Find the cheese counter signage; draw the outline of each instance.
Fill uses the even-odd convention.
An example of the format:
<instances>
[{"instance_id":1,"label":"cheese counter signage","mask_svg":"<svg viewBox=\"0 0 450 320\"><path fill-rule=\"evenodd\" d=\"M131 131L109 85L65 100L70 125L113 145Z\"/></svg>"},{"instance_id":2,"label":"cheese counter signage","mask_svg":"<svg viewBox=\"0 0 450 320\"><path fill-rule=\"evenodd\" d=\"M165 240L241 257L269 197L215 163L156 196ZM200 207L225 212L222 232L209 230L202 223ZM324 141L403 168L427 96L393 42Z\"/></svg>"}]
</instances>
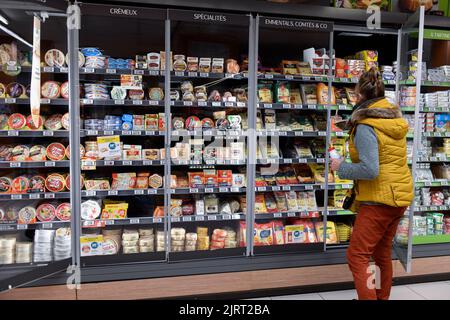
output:
<instances>
[{"instance_id":1,"label":"cheese counter signage","mask_svg":"<svg viewBox=\"0 0 450 320\"><path fill-rule=\"evenodd\" d=\"M244 26L249 24L249 17L245 15L229 14L222 13L216 12L201 12L197 11L177 10L169 10L169 19L171 20L191 22L195 22L212 24L235 25L244 25Z\"/></svg>"},{"instance_id":2,"label":"cheese counter signage","mask_svg":"<svg viewBox=\"0 0 450 320\"><path fill-rule=\"evenodd\" d=\"M333 23L327 22L308 20L289 19L268 17L260 17L260 22L261 26L266 27L288 29L307 30L323 32L329 32L333 31Z\"/></svg>"},{"instance_id":3,"label":"cheese counter signage","mask_svg":"<svg viewBox=\"0 0 450 320\"><path fill-rule=\"evenodd\" d=\"M142 8L135 7L119 6L98 5L94 4L83 4L82 9L83 15L88 16L105 16L121 18L143 19L164 20L167 14L167 11L162 9Z\"/></svg>"}]
</instances>

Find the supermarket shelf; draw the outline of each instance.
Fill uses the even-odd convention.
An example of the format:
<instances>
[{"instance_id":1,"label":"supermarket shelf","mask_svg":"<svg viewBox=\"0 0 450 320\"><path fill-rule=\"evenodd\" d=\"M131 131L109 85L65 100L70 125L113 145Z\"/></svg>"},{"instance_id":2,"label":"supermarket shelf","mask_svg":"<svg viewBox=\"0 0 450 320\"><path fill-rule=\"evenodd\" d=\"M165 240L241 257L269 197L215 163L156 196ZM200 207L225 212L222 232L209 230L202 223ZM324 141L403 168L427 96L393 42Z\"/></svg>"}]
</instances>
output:
<instances>
[{"instance_id":1,"label":"supermarket shelf","mask_svg":"<svg viewBox=\"0 0 450 320\"><path fill-rule=\"evenodd\" d=\"M200 259L217 258L226 257L241 256L245 256L246 251L246 247L240 247L236 248L228 248L212 250L207 250L176 252L169 252L169 261L193 260Z\"/></svg>"},{"instance_id":2,"label":"supermarket shelf","mask_svg":"<svg viewBox=\"0 0 450 320\"><path fill-rule=\"evenodd\" d=\"M258 108L263 109L285 109L292 110L290 109L301 110L326 110L327 106L326 105L306 104L295 104L275 103L258 103ZM352 105L331 105L330 108L332 110L346 110L350 111L354 109Z\"/></svg>"},{"instance_id":3,"label":"supermarket shelf","mask_svg":"<svg viewBox=\"0 0 450 320\"><path fill-rule=\"evenodd\" d=\"M93 228L109 226L114 225L126 226L127 225L140 225L159 224L164 222L163 217L138 217L134 218L128 217L130 218L116 219L101 219L93 220L87 221L89 220L82 221L82 228Z\"/></svg>"},{"instance_id":4,"label":"supermarket shelf","mask_svg":"<svg viewBox=\"0 0 450 320\"><path fill-rule=\"evenodd\" d=\"M0 231L7 231L22 230L51 229L55 229L65 227L69 227L70 225L70 221L50 221L48 222L37 222L32 224L28 224L6 223L0 223Z\"/></svg>"},{"instance_id":5,"label":"supermarket shelf","mask_svg":"<svg viewBox=\"0 0 450 320\"><path fill-rule=\"evenodd\" d=\"M284 191L299 191L312 190L316 190L323 189L325 185L321 184L298 184L296 185L287 185L269 186L265 186L255 187L255 191L258 192L265 192Z\"/></svg>"},{"instance_id":6,"label":"supermarket shelf","mask_svg":"<svg viewBox=\"0 0 450 320\"><path fill-rule=\"evenodd\" d=\"M450 82L446 81L447 82L428 81L422 81L422 86L429 86L446 87L450 87Z\"/></svg>"},{"instance_id":7,"label":"supermarket shelf","mask_svg":"<svg viewBox=\"0 0 450 320\"><path fill-rule=\"evenodd\" d=\"M171 193L174 194L192 194L217 193L241 193L246 192L246 188L234 187L202 187L200 188L181 188L171 189Z\"/></svg>"},{"instance_id":8,"label":"supermarket shelf","mask_svg":"<svg viewBox=\"0 0 450 320\"><path fill-rule=\"evenodd\" d=\"M424 132L423 135L425 137L442 137L446 138L450 137L450 132Z\"/></svg>"},{"instance_id":9,"label":"supermarket shelf","mask_svg":"<svg viewBox=\"0 0 450 320\"><path fill-rule=\"evenodd\" d=\"M223 130L212 129L208 130L175 130L171 131L172 137L181 136L206 136L220 138L232 138L243 137L247 136L247 131L243 130Z\"/></svg>"},{"instance_id":10,"label":"supermarket shelf","mask_svg":"<svg viewBox=\"0 0 450 320\"><path fill-rule=\"evenodd\" d=\"M81 130L80 136L82 137L91 136L107 136L111 135L130 136L164 136L165 132L163 131L145 130Z\"/></svg>"},{"instance_id":11,"label":"supermarket shelf","mask_svg":"<svg viewBox=\"0 0 450 320\"><path fill-rule=\"evenodd\" d=\"M53 131L49 130L37 131L33 131L21 130L23 131L15 130L0 130L0 137L69 137L69 131L63 130L59 130Z\"/></svg>"},{"instance_id":12,"label":"supermarket shelf","mask_svg":"<svg viewBox=\"0 0 450 320\"><path fill-rule=\"evenodd\" d=\"M164 101L145 100L115 99L81 99L80 104L85 107L86 106L113 106L111 105L120 106L164 106Z\"/></svg>"},{"instance_id":13,"label":"supermarket shelf","mask_svg":"<svg viewBox=\"0 0 450 320\"><path fill-rule=\"evenodd\" d=\"M442 205L444 206L419 206L415 207L415 212L422 212L439 211L448 211L450 210L450 206L446 205Z\"/></svg>"},{"instance_id":14,"label":"supermarket shelf","mask_svg":"<svg viewBox=\"0 0 450 320\"><path fill-rule=\"evenodd\" d=\"M450 157L425 157L418 159L417 163L418 162L450 162Z\"/></svg>"},{"instance_id":15,"label":"supermarket shelf","mask_svg":"<svg viewBox=\"0 0 450 320\"><path fill-rule=\"evenodd\" d=\"M265 165L266 164L288 164L309 163L325 163L325 159L323 158L280 158L278 159L259 159L257 160L257 164Z\"/></svg>"},{"instance_id":16,"label":"supermarket shelf","mask_svg":"<svg viewBox=\"0 0 450 320\"><path fill-rule=\"evenodd\" d=\"M294 218L315 218L319 217L322 212L321 210L307 210L303 211L287 212L265 213L256 213L255 216L255 220L275 219Z\"/></svg>"},{"instance_id":17,"label":"supermarket shelf","mask_svg":"<svg viewBox=\"0 0 450 320\"><path fill-rule=\"evenodd\" d=\"M283 254L291 252L292 253L310 252L314 252L323 251L324 243L320 242L321 243L313 243L305 244L307 243L297 244L296 243L292 244L277 245L269 246L254 246L254 255L273 254Z\"/></svg>"},{"instance_id":18,"label":"supermarket shelf","mask_svg":"<svg viewBox=\"0 0 450 320\"><path fill-rule=\"evenodd\" d=\"M352 211L348 210L338 209L328 209L328 216L336 216L351 215L355 215L356 213Z\"/></svg>"},{"instance_id":19,"label":"supermarket shelf","mask_svg":"<svg viewBox=\"0 0 450 320\"><path fill-rule=\"evenodd\" d=\"M439 106L437 107L425 107L421 108L420 112L431 112L442 113L446 113L450 112L450 107Z\"/></svg>"},{"instance_id":20,"label":"supermarket shelf","mask_svg":"<svg viewBox=\"0 0 450 320\"><path fill-rule=\"evenodd\" d=\"M446 234L442 235L436 235L418 236L414 236L413 239L413 245L435 244L440 243L450 243L450 234Z\"/></svg>"},{"instance_id":21,"label":"supermarket shelf","mask_svg":"<svg viewBox=\"0 0 450 320\"><path fill-rule=\"evenodd\" d=\"M205 102L200 101L196 102L188 101L171 101L171 106L178 107L197 107L218 108L247 108L247 103L243 102L221 102L203 101Z\"/></svg>"},{"instance_id":22,"label":"supermarket shelf","mask_svg":"<svg viewBox=\"0 0 450 320\"><path fill-rule=\"evenodd\" d=\"M245 214L243 213L236 213L234 214L217 214L195 215L187 216L175 217L171 217L171 223L194 222L218 221L225 221L240 220L245 219Z\"/></svg>"},{"instance_id":23,"label":"supermarket shelf","mask_svg":"<svg viewBox=\"0 0 450 320\"><path fill-rule=\"evenodd\" d=\"M326 137L326 131L288 131L276 130L278 131L272 130L257 130L257 136L282 136L295 137L299 136L310 137L320 137L318 136Z\"/></svg>"},{"instance_id":24,"label":"supermarket shelf","mask_svg":"<svg viewBox=\"0 0 450 320\"><path fill-rule=\"evenodd\" d=\"M25 200L46 199L69 199L70 197L70 192L59 192L57 193L38 193L16 194L0 194L0 201L15 200Z\"/></svg>"},{"instance_id":25,"label":"supermarket shelf","mask_svg":"<svg viewBox=\"0 0 450 320\"><path fill-rule=\"evenodd\" d=\"M165 250L160 252L141 253L131 254L127 254L105 255L95 256L81 257L81 263L83 267L91 266L108 265L118 265L123 264L144 262L157 261L164 261L166 257Z\"/></svg>"},{"instance_id":26,"label":"supermarket shelf","mask_svg":"<svg viewBox=\"0 0 450 320\"><path fill-rule=\"evenodd\" d=\"M194 78L215 79L234 79L236 80L247 79L249 74L245 73L232 74L226 73L215 73L193 72L180 72L172 71L171 74L171 80L178 80L188 78Z\"/></svg>"},{"instance_id":27,"label":"supermarket shelf","mask_svg":"<svg viewBox=\"0 0 450 320\"><path fill-rule=\"evenodd\" d=\"M189 161L181 160L172 160L172 165L179 166L190 165L188 166L195 165L245 165L247 161L243 160L203 160L205 161L197 160L199 161L193 160Z\"/></svg>"},{"instance_id":28,"label":"supermarket shelf","mask_svg":"<svg viewBox=\"0 0 450 320\"><path fill-rule=\"evenodd\" d=\"M98 167L125 166L163 166L165 161L163 160L95 160L97 161L91 160L82 160L82 166L94 166Z\"/></svg>"},{"instance_id":29,"label":"supermarket shelf","mask_svg":"<svg viewBox=\"0 0 450 320\"><path fill-rule=\"evenodd\" d=\"M438 181L420 181L416 182L415 186L418 187L436 187L445 186L449 186L449 180L440 180Z\"/></svg>"},{"instance_id":30,"label":"supermarket shelf","mask_svg":"<svg viewBox=\"0 0 450 320\"><path fill-rule=\"evenodd\" d=\"M25 105L29 105L30 103L30 99L28 98L0 98L0 104L12 104ZM68 99L59 98L55 99L51 99L41 98L40 101L41 104L62 105L68 105Z\"/></svg>"},{"instance_id":31,"label":"supermarket shelf","mask_svg":"<svg viewBox=\"0 0 450 320\"><path fill-rule=\"evenodd\" d=\"M158 189L145 189L123 190L86 190L82 191L82 197L86 197L107 196L126 196L149 195L163 195L164 193L164 189L160 188Z\"/></svg>"},{"instance_id":32,"label":"supermarket shelf","mask_svg":"<svg viewBox=\"0 0 450 320\"><path fill-rule=\"evenodd\" d=\"M0 168L45 168L49 167L68 168L69 166L69 160L63 160L61 161L29 161L25 162L5 161L0 161Z\"/></svg>"},{"instance_id":33,"label":"supermarket shelf","mask_svg":"<svg viewBox=\"0 0 450 320\"><path fill-rule=\"evenodd\" d=\"M104 68L80 68L80 74L99 74L97 75L131 74L151 76L163 76L164 72L159 70L155 71L148 70L130 69L126 69ZM68 73L68 68L66 67L58 68L60 67L42 67L41 70L42 73ZM30 72L31 68L22 68L22 71Z\"/></svg>"}]
</instances>

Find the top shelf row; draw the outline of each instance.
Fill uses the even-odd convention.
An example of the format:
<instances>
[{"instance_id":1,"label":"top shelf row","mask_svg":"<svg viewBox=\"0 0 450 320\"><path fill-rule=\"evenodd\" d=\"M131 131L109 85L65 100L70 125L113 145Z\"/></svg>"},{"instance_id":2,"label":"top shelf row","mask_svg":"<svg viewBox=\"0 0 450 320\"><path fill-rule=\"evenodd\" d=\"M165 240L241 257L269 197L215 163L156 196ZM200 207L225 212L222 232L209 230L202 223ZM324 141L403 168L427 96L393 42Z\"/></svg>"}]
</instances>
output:
<instances>
[{"instance_id":1,"label":"top shelf row","mask_svg":"<svg viewBox=\"0 0 450 320\"><path fill-rule=\"evenodd\" d=\"M134 69L94 68L84 68L80 68L80 74L113 75L121 75L130 74L147 76L162 77L166 75L165 71ZM234 74L230 73L195 72L181 72L171 71L171 78L195 78L218 79L231 79L240 80L248 78L248 72L243 72ZM262 79L278 81L293 81L316 82L329 82L329 76L312 76L275 74L265 73L267 74L258 73L258 79ZM42 73L68 73L68 67L47 67L49 66L40 68ZM357 83L359 79L357 78L343 78L331 77L332 83ZM423 81L422 85L450 87L450 82L441 82ZM415 81L400 81L400 85L416 85ZM395 85L395 80L388 80L384 81L384 85ZM31 67L22 67L20 72L31 72ZM7 68L10 71L18 71L17 67L12 66Z\"/></svg>"}]
</instances>

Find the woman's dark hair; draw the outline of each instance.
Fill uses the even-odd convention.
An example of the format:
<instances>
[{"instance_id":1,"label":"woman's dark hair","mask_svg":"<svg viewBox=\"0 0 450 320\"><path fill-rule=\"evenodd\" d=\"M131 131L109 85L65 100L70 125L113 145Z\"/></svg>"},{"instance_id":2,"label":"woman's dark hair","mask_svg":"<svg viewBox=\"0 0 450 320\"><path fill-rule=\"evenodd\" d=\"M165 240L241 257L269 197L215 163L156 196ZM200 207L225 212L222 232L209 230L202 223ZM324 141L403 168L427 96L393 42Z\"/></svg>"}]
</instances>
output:
<instances>
[{"instance_id":1,"label":"woman's dark hair","mask_svg":"<svg viewBox=\"0 0 450 320\"><path fill-rule=\"evenodd\" d=\"M360 78L358 83L356 87L356 92L361 95L361 99L360 103L369 100L377 98L384 97L385 95L385 90L384 83L382 79L381 74L375 67L373 67L364 73Z\"/></svg>"}]
</instances>

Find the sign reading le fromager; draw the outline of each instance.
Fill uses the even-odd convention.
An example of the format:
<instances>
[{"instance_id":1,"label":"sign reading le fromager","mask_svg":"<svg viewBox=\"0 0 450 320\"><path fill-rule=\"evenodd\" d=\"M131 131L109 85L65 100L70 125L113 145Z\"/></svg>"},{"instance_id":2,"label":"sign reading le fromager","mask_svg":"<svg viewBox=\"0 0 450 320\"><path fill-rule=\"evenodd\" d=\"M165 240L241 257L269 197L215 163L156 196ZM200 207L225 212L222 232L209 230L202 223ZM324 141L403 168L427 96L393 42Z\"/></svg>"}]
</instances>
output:
<instances>
[{"instance_id":1,"label":"sign reading le fromager","mask_svg":"<svg viewBox=\"0 0 450 320\"><path fill-rule=\"evenodd\" d=\"M331 32L333 29L333 23L327 22L307 20L288 19L267 17L261 17L260 23L261 21L262 26L266 27L283 28L292 29L307 30L325 32Z\"/></svg>"}]
</instances>

